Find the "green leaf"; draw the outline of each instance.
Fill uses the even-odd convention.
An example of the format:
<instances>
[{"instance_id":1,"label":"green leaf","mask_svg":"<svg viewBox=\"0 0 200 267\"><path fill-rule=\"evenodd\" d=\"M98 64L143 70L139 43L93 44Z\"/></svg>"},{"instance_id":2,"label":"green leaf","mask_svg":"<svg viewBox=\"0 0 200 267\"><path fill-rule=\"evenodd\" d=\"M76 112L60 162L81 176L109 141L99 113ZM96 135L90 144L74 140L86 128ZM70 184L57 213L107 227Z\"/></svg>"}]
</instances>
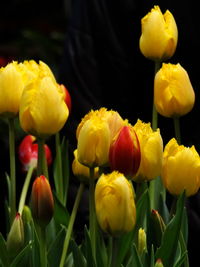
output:
<instances>
[{"instance_id":1,"label":"green leaf","mask_svg":"<svg viewBox=\"0 0 200 267\"><path fill-rule=\"evenodd\" d=\"M174 263L177 250L179 237L180 233L182 219L185 200L185 193L184 193L179 196L176 207L176 213L166 227L164 234L163 233L162 243L160 247L156 252L156 259L161 258L164 265L165 266L173 266Z\"/></svg>"},{"instance_id":2,"label":"green leaf","mask_svg":"<svg viewBox=\"0 0 200 267\"><path fill-rule=\"evenodd\" d=\"M64 227L62 227L60 231L58 233L54 241L51 245L48 250L48 254L47 254L49 265L50 266L54 267L55 266L59 266L60 261L63 247L63 245L66 233L66 228Z\"/></svg>"},{"instance_id":3,"label":"green leaf","mask_svg":"<svg viewBox=\"0 0 200 267\"><path fill-rule=\"evenodd\" d=\"M68 225L70 216L65 206L61 203L55 193L54 196L54 219L57 225L63 225L67 227Z\"/></svg>"},{"instance_id":4,"label":"green leaf","mask_svg":"<svg viewBox=\"0 0 200 267\"><path fill-rule=\"evenodd\" d=\"M87 265L87 267L96 267L96 265L93 255L92 247L91 242L90 236L88 231L86 227L85 227L84 231L85 235L85 242L83 248L83 252L86 259Z\"/></svg>"},{"instance_id":5,"label":"green leaf","mask_svg":"<svg viewBox=\"0 0 200 267\"><path fill-rule=\"evenodd\" d=\"M7 251L6 242L3 237L1 233L0 234L0 253L1 251L0 256L0 260L2 263L4 267L9 266L9 262L8 255Z\"/></svg>"},{"instance_id":6,"label":"green leaf","mask_svg":"<svg viewBox=\"0 0 200 267\"><path fill-rule=\"evenodd\" d=\"M30 254L32 247L33 242L31 240L17 255L14 259L10 265L10 267L26 266L27 264L28 255Z\"/></svg>"},{"instance_id":7,"label":"green leaf","mask_svg":"<svg viewBox=\"0 0 200 267\"><path fill-rule=\"evenodd\" d=\"M127 265L125 266L128 267L134 267L132 266L137 267L143 267L143 265L138 254L138 252L135 244L133 244L131 248L131 257Z\"/></svg>"},{"instance_id":8,"label":"green leaf","mask_svg":"<svg viewBox=\"0 0 200 267\"><path fill-rule=\"evenodd\" d=\"M85 258L80 249L77 245L74 240L71 240L70 243L70 247L72 251L73 255L74 266L77 266L86 267L87 265Z\"/></svg>"},{"instance_id":9,"label":"green leaf","mask_svg":"<svg viewBox=\"0 0 200 267\"><path fill-rule=\"evenodd\" d=\"M102 235L102 231L101 233L100 229L97 229L97 256L96 254L97 265L98 267L107 266L108 266L108 259L107 250L104 239Z\"/></svg>"}]
</instances>

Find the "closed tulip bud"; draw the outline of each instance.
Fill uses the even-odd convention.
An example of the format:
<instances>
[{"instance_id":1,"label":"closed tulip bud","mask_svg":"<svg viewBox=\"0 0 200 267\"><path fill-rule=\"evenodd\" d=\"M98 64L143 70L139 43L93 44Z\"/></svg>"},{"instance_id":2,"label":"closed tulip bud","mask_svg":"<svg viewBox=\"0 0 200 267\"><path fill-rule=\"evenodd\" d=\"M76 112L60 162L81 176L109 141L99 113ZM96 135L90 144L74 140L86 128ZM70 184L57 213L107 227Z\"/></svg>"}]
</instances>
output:
<instances>
[{"instance_id":1,"label":"closed tulip bud","mask_svg":"<svg viewBox=\"0 0 200 267\"><path fill-rule=\"evenodd\" d=\"M136 210L134 198L133 189L131 183L126 179L124 175L116 171L109 174L102 174L98 180L96 185L95 192L95 203L97 218L100 226L103 231L112 235L117 236L124 233L129 232L134 228L136 220Z\"/></svg>"},{"instance_id":2,"label":"closed tulip bud","mask_svg":"<svg viewBox=\"0 0 200 267\"><path fill-rule=\"evenodd\" d=\"M143 55L148 58L155 61L163 61L172 57L175 52L177 44L178 38L178 32L176 23L173 16L170 11L167 10L163 15L159 7L160 6L154 6L151 10L146 16L142 18L141 23L142 32L139 43L140 49Z\"/></svg>"},{"instance_id":3,"label":"closed tulip bud","mask_svg":"<svg viewBox=\"0 0 200 267\"><path fill-rule=\"evenodd\" d=\"M49 76L45 76L45 77L37 79L25 87L21 99L19 115L20 121L21 126L24 131L41 138L47 137L60 131L64 125L68 117L69 112L67 106L64 101L64 96L63 92L58 84Z\"/></svg>"},{"instance_id":4,"label":"closed tulip bud","mask_svg":"<svg viewBox=\"0 0 200 267\"><path fill-rule=\"evenodd\" d=\"M85 122L81 128L78 136L77 155L78 161L82 164L86 166L91 167L104 166L108 164L108 157L110 142L110 134L108 124L98 116L93 116Z\"/></svg>"},{"instance_id":5,"label":"closed tulip bud","mask_svg":"<svg viewBox=\"0 0 200 267\"><path fill-rule=\"evenodd\" d=\"M77 158L77 148L74 152L74 159L72 163L72 171L75 176L78 177L78 178L80 181L88 183L89 181L90 175L90 171L89 167L86 166L80 163ZM96 180L99 176L99 169L97 166L94 170L94 177Z\"/></svg>"},{"instance_id":6,"label":"closed tulip bud","mask_svg":"<svg viewBox=\"0 0 200 267\"><path fill-rule=\"evenodd\" d=\"M200 158L194 146L190 147L186 147L182 145L178 145L177 141L173 137L165 147L163 157L162 180L164 185L169 192L173 195L180 195L185 189L186 196L190 196L196 194L199 189L200 183Z\"/></svg>"},{"instance_id":7,"label":"closed tulip bud","mask_svg":"<svg viewBox=\"0 0 200 267\"><path fill-rule=\"evenodd\" d=\"M24 224L24 225L31 222L32 220L32 216L31 211L29 207L30 206L25 205L23 208L22 217Z\"/></svg>"},{"instance_id":8,"label":"closed tulip bud","mask_svg":"<svg viewBox=\"0 0 200 267\"><path fill-rule=\"evenodd\" d=\"M146 251L147 247L146 242L146 234L144 229L142 228L140 228L138 232L138 252L141 256L142 254L142 253Z\"/></svg>"},{"instance_id":9,"label":"closed tulip bud","mask_svg":"<svg viewBox=\"0 0 200 267\"><path fill-rule=\"evenodd\" d=\"M169 63L167 64L163 63L161 69L156 73L154 81L154 101L156 109L160 114L166 117L175 117L184 115L191 111L194 105L195 99L195 94L188 75L185 69L179 64L174 65Z\"/></svg>"},{"instance_id":10,"label":"closed tulip bud","mask_svg":"<svg viewBox=\"0 0 200 267\"><path fill-rule=\"evenodd\" d=\"M160 134L160 130L153 131L150 125L150 123L145 123L140 120L138 120L136 124L133 127L138 137L140 145L141 156L141 160L139 169L136 177L132 179L137 182L141 182L145 180L149 181L155 178L161 174L162 165L163 149L163 142L162 138Z\"/></svg>"},{"instance_id":11,"label":"closed tulip bud","mask_svg":"<svg viewBox=\"0 0 200 267\"><path fill-rule=\"evenodd\" d=\"M15 256L20 250L23 247L24 243L24 228L22 219L19 213L17 213L15 218L11 226L11 228L7 238L7 248L9 255L11 258Z\"/></svg>"},{"instance_id":12,"label":"closed tulip bud","mask_svg":"<svg viewBox=\"0 0 200 267\"><path fill-rule=\"evenodd\" d=\"M28 170L31 166L35 168L37 167L38 151L38 145L39 144L35 143L36 139L35 137L31 135L26 135L28 136L25 136L19 146L19 159L22 164L22 170L24 171L28 171ZM52 154L50 149L45 143L44 148L44 149L48 167L52 162Z\"/></svg>"},{"instance_id":13,"label":"closed tulip bud","mask_svg":"<svg viewBox=\"0 0 200 267\"><path fill-rule=\"evenodd\" d=\"M63 91L64 95L64 100L68 108L69 112L69 115L71 113L71 109L72 105L71 101L71 97L68 90L67 89L62 83L60 86Z\"/></svg>"},{"instance_id":14,"label":"closed tulip bud","mask_svg":"<svg viewBox=\"0 0 200 267\"><path fill-rule=\"evenodd\" d=\"M11 118L9 117L14 117L18 114L21 96L25 85L25 81L24 79L23 72L20 70L19 65L17 62L13 62L11 63L10 63L4 67L0 68L0 115Z\"/></svg>"},{"instance_id":15,"label":"closed tulip bud","mask_svg":"<svg viewBox=\"0 0 200 267\"><path fill-rule=\"evenodd\" d=\"M155 264L154 267L164 267L164 266L161 259L159 259L161 258L157 259Z\"/></svg>"},{"instance_id":16,"label":"closed tulip bud","mask_svg":"<svg viewBox=\"0 0 200 267\"><path fill-rule=\"evenodd\" d=\"M54 210L54 202L52 193L50 185L48 181L45 176L41 175L42 176L37 177L34 182L32 188L31 198L32 210L33 217L36 221L41 227L44 227L49 223L53 216Z\"/></svg>"},{"instance_id":17,"label":"closed tulip bud","mask_svg":"<svg viewBox=\"0 0 200 267\"><path fill-rule=\"evenodd\" d=\"M140 151L140 146L137 135L136 134L132 126L128 125L130 126L125 126L121 128L121 129L117 135L114 139L113 143L111 145L109 153L109 158L110 166L112 170L116 170L123 173L125 176L130 177L134 177L136 174L138 170L140 163L141 156Z\"/></svg>"}]
</instances>

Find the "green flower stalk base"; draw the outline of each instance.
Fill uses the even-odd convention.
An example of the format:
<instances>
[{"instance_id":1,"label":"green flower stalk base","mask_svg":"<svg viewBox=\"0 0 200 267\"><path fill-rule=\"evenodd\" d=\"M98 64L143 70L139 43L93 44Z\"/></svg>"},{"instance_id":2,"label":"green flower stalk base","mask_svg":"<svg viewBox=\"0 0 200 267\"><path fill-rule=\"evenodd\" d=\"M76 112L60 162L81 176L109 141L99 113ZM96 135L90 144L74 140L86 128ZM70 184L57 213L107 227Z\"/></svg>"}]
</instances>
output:
<instances>
[{"instance_id":1,"label":"green flower stalk base","mask_svg":"<svg viewBox=\"0 0 200 267\"><path fill-rule=\"evenodd\" d=\"M14 118L10 118L8 121L9 127L9 147L10 165L10 204L9 202L10 208L10 223L11 225L13 220L14 220L16 213L16 174L15 149L15 137L14 122Z\"/></svg>"},{"instance_id":2,"label":"green flower stalk base","mask_svg":"<svg viewBox=\"0 0 200 267\"><path fill-rule=\"evenodd\" d=\"M69 243L73 229L73 227L77 213L79 205L84 189L84 185L85 184L81 183L78 190L72 212L70 218L66 235L64 242L62 254L60 264L60 265L58 266L63 267L65 263L65 259L66 257L69 244Z\"/></svg>"}]
</instances>

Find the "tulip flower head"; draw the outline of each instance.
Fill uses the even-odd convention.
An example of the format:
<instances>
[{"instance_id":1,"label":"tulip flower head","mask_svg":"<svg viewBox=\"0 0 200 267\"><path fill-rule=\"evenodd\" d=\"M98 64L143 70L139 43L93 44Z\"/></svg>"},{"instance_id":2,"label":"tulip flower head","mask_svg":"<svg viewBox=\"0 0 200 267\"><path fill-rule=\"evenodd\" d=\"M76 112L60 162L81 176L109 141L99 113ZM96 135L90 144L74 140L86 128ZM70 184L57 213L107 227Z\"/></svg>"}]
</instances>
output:
<instances>
[{"instance_id":1,"label":"tulip flower head","mask_svg":"<svg viewBox=\"0 0 200 267\"><path fill-rule=\"evenodd\" d=\"M24 131L35 136L42 138L47 137L60 131L64 125L68 117L69 111L66 104L65 104L63 91L57 83L50 76L46 76L40 79L40 77L33 82L28 85L24 90L21 98L19 115L20 121L21 126Z\"/></svg>"},{"instance_id":2,"label":"tulip flower head","mask_svg":"<svg viewBox=\"0 0 200 267\"><path fill-rule=\"evenodd\" d=\"M32 212L33 216L37 223L42 227L44 227L49 223L53 216L54 208L54 202L52 193L50 185L48 181L45 176L41 175L35 179L34 183L33 183L31 196Z\"/></svg>"},{"instance_id":3,"label":"tulip flower head","mask_svg":"<svg viewBox=\"0 0 200 267\"><path fill-rule=\"evenodd\" d=\"M62 83L60 86L63 91L64 95L64 100L68 108L69 112L70 115L71 112L72 105L71 98L71 97L68 90L67 89Z\"/></svg>"},{"instance_id":4,"label":"tulip flower head","mask_svg":"<svg viewBox=\"0 0 200 267\"><path fill-rule=\"evenodd\" d=\"M163 15L159 7L160 6L154 6L148 14L142 18L141 23L142 32L139 43L140 49L143 55L148 58L155 61L163 61L172 57L176 49L178 38L178 32L176 23L174 18L171 12L167 10Z\"/></svg>"},{"instance_id":5,"label":"tulip flower head","mask_svg":"<svg viewBox=\"0 0 200 267\"><path fill-rule=\"evenodd\" d=\"M28 170L32 165L35 169L37 167L38 151L38 145L39 144L35 143L36 139L34 136L30 135L26 135L23 139L19 146L19 159L22 164L22 167L23 171L28 171ZM45 143L44 148L44 149L48 167L52 162L52 154L50 149Z\"/></svg>"},{"instance_id":6,"label":"tulip flower head","mask_svg":"<svg viewBox=\"0 0 200 267\"><path fill-rule=\"evenodd\" d=\"M84 123L80 130L78 137L77 154L78 161L82 164L89 167L93 167L104 166L108 164L108 156L110 144L110 133L109 128L107 123L99 117L95 115L94 115Z\"/></svg>"},{"instance_id":7,"label":"tulip flower head","mask_svg":"<svg viewBox=\"0 0 200 267\"><path fill-rule=\"evenodd\" d=\"M185 69L179 64L174 65L169 63L167 64L163 63L161 69L156 73L154 81L154 101L156 109L160 114L166 117L178 117L186 114L191 111L194 105L195 99L195 94L188 75Z\"/></svg>"},{"instance_id":8,"label":"tulip flower head","mask_svg":"<svg viewBox=\"0 0 200 267\"><path fill-rule=\"evenodd\" d=\"M145 180L151 180L155 178L159 175L161 174L162 165L163 149L163 142L162 138L160 134L160 130L153 131L150 125L150 123L145 123L140 120L138 120L136 124L133 127L138 137L140 145L141 157L140 166L137 175L132 179L137 182L141 182Z\"/></svg>"},{"instance_id":9,"label":"tulip flower head","mask_svg":"<svg viewBox=\"0 0 200 267\"><path fill-rule=\"evenodd\" d=\"M20 250L23 247L24 243L24 228L22 219L20 214L18 213L17 213L11 226L11 228L7 238L7 249L10 257L14 257Z\"/></svg>"},{"instance_id":10,"label":"tulip flower head","mask_svg":"<svg viewBox=\"0 0 200 267\"><path fill-rule=\"evenodd\" d=\"M86 166L80 163L77 158L77 148L74 152L74 159L72 163L72 171L75 176L79 178L79 180L87 183L89 182L90 175L90 171L89 167ZM94 170L94 177L96 180L99 176L99 169L97 166Z\"/></svg>"},{"instance_id":11,"label":"tulip flower head","mask_svg":"<svg viewBox=\"0 0 200 267\"><path fill-rule=\"evenodd\" d=\"M113 143L111 145L109 153L109 158L110 166L112 170L116 170L123 173L125 176L130 177L134 177L136 174L140 165L141 155L140 150L140 146L137 135L136 134L132 126L128 125L130 126L125 126L121 128L121 129L117 135L114 139Z\"/></svg>"},{"instance_id":12,"label":"tulip flower head","mask_svg":"<svg viewBox=\"0 0 200 267\"><path fill-rule=\"evenodd\" d=\"M102 174L98 180L96 185L95 192L95 203L97 218L100 226L103 231L112 235L115 236L131 231L134 228L136 220L136 210L134 198L133 189L131 183L127 180L123 174L116 171L109 174Z\"/></svg>"},{"instance_id":13,"label":"tulip flower head","mask_svg":"<svg viewBox=\"0 0 200 267\"><path fill-rule=\"evenodd\" d=\"M165 147L163 156L162 179L164 185L169 192L173 195L180 195L185 189L186 196L190 196L196 194L199 189L200 183L200 158L194 146L190 147L185 147L182 145L178 145L176 139L172 138Z\"/></svg>"},{"instance_id":14,"label":"tulip flower head","mask_svg":"<svg viewBox=\"0 0 200 267\"><path fill-rule=\"evenodd\" d=\"M23 73L20 68L18 63L14 61L14 62L8 64L4 67L0 68L0 115L4 116L5 117L14 117L18 114L21 96L25 85L25 81Z\"/></svg>"}]
</instances>

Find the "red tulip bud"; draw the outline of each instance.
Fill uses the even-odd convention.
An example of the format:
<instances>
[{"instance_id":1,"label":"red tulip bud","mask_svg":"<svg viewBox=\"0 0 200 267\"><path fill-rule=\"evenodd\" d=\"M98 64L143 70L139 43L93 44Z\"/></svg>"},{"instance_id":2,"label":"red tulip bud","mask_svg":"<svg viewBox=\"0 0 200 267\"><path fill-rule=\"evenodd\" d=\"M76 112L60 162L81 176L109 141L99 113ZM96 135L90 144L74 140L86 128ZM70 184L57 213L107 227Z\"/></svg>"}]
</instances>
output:
<instances>
[{"instance_id":1,"label":"red tulip bud","mask_svg":"<svg viewBox=\"0 0 200 267\"><path fill-rule=\"evenodd\" d=\"M34 143L36 139L35 137L31 135L26 135L20 144L19 147L19 159L22 164L23 168L23 171L27 171L30 167L31 166L37 167L38 151L38 144L36 143ZM44 147L47 163L49 166L52 162L52 156L51 151L47 145L45 143Z\"/></svg>"},{"instance_id":2,"label":"red tulip bud","mask_svg":"<svg viewBox=\"0 0 200 267\"><path fill-rule=\"evenodd\" d=\"M71 108L72 104L71 101L71 97L68 90L67 89L62 83L60 86L61 87L63 91L65 96L64 99L65 102L68 108L69 112L70 115L71 112Z\"/></svg>"},{"instance_id":3,"label":"red tulip bud","mask_svg":"<svg viewBox=\"0 0 200 267\"><path fill-rule=\"evenodd\" d=\"M110 147L109 156L110 165L112 170L116 170L122 173L126 176L132 177L135 176L138 170L140 164L141 156L140 149L140 145L136 134L134 130L131 126L124 126L117 135Z\"/></svg>"},{"instance_id":4,"label":"red tulip bud","mask_svg":"<svg viewBox=\"0 0 200 267\"><path fill-rule=\"evenodd\" d=\"M48 181L45 176L41 175L42 176L37 177L34 182L32 188L31 198L32 204L32 213L34 218L38 224L42 227L46 226L49 223L53 216L54 208L54 202L52 193L50 185Z\"/></svg>"}]
</instances>

